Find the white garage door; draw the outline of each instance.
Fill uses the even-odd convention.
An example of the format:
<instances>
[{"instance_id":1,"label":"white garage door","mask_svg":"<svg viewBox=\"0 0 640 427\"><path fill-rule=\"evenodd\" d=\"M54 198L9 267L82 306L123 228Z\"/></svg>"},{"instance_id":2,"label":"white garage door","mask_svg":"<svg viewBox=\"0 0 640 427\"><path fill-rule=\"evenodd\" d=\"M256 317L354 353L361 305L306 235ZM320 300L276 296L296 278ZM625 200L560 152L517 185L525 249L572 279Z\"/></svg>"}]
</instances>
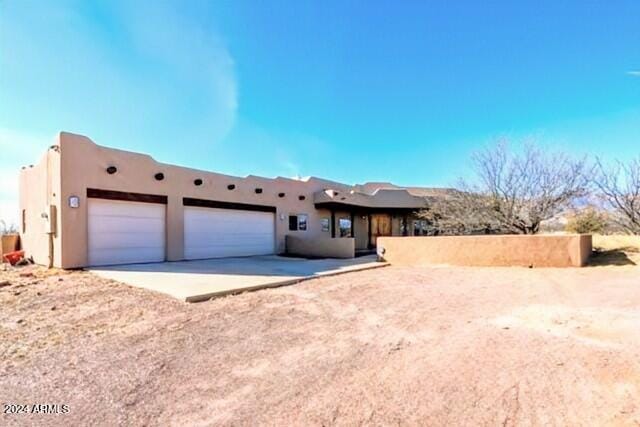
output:
<instances>
[{"instance_id":1,"label":"white garage door","mask_svg":"<svg viewBox=\"0 0 640 427\"><path fill-rule=\"evenodd\" d=\"M184 227L185 259L199 259L240 256L265 255L274 253L275 221L274 214L270 212L249 211L229 209L194 207L184 206Z\"/></svg>"},{"instance_id":2,"label":"white garage door","mask_svg":"<svg viewBox=\"0 0 640 427\"><path fill-rule=\"evenodd\" d=\"M137 263L156 262L165 261L165 205L150 203L96 199L90 198L88 202L88 265L93 266Z\"/></svg>"}]
</instances>

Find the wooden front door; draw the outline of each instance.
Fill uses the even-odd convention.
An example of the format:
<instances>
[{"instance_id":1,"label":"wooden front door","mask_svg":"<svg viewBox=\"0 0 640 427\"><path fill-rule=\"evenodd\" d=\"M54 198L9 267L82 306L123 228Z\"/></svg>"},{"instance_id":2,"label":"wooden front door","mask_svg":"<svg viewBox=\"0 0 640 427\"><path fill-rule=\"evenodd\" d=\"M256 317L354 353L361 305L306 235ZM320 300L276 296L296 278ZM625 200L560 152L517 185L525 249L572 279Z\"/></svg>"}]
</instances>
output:
<instances>
[{"instance_id":1,"label":"wooden front door","mask_svg":"<svg viewBox=\"0 0 640 427\"><path fill-rule=\"evenodd\" d=\"M391 216L387 214L371 214L371 244L374 248L376 245L376 241L378 236L391 236L392 232L391 221Z\"/></svg>"}]
</instances>

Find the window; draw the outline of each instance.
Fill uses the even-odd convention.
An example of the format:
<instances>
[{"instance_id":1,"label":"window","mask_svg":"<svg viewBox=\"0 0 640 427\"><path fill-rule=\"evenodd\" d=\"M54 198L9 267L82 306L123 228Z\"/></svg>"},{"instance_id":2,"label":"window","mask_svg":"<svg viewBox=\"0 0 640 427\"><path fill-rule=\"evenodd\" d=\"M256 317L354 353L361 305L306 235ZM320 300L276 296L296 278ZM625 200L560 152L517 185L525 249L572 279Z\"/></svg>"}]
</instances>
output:
<instances>
[{"instance_id":1,"label":"window","mask_svg":"<svg viewBox=\"0 0 640 427\"><path fill-rule=\"evenodd\" d=\"M300 214L298 215L289 215L289 231L307 231L308 216L305 214Z\"/></svg>"},{"instance_id":2,"label":"window","mask_svg":"<svg viewBox=\"0 0 640 427\"><path fill-rule=\"evenodd\" d=\"M307 229L307 215L305 214L300 214L302 215L298 215L298 230L302 231L306 231Z\"/></svg>"},{"instance_id":3,"label":"window","mask_svg":"<svg viewBox=\"0 0 640 427\"><path fill-rule=\"evenodd\" d=\"M330 230L330 222L328 218L322 218L321 221L321 231L324 232L329 232Z\"/></svg>"},{"instance_id":4,"label":"window","mask_svg":"<svg viewBox=\"0 0 640 427\"><path fill-rule=\"evenodd\" d=\"M26 211L24 208L22 211L22 232L25 233L26 233Z\"/></svg>"},{"instance_id":5,"label":"window","mask_svg":"<svg viewBox=\"0 0 640 427\"><path fill-rule=\"evenodd\" d=\"M289 218L289 230L292 231L297 231L298 227L298 219L297 215L290 215Z\"/></svg>"},{"instance_id":6,"label":"window","mask_svg":"<svg viewBox=\"0 0 640 427\"><path fill-rule=\"evenodd\" d=\"M351 227L352 228L351 220L348 218L339 218L339 223L340 237L351 237L352 233Z\"/></svg>"},{"instance_id":7,"label":"window","mask_svg":"<svg viewBox=\"0 0 640 427\"><path fill-rule=\"evenodd\" d=\"M414 220L413 223L413 235L415 236L419 236L420 234L421 229L420 226L420 221L416 220Z\"/></svg>"}]
</instances>

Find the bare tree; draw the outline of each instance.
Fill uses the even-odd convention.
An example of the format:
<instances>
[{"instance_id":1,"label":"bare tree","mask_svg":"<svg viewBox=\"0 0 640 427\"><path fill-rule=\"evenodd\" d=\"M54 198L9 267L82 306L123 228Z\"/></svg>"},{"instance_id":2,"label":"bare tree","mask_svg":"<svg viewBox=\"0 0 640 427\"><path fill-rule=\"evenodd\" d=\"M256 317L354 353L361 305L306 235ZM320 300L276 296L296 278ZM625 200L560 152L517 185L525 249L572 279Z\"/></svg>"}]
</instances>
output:
<instances>
[{"instance_id":1,"label":"bare tree","mask_svg":"<svg viewBox=\"0 0 640 427\"><path fill-rule=\"evenodd\" d=\"M595 186L599 191L600 195L607 205L613 210L612 221L626 232L632 234L640 234L640 158L634 159L626 163L618 161L606 166L599 158L596 161L596 167L593 182Z\"/></svg>"},{"instance_id":2,"label":"bare tree","mask_svg":"<svg viewBox=\"0 0 640 427\"><path fill-rule=\"evenodd\" d=\"M421 211L419 216L427 221L427 235L454 235L477 234L487 234L500 232L500 225L493 217L486 199L475 193L458 190L450 190L446 195L428 198L428 208Z\"/></svg>"},{"instance_id":3,"label":"bare tree","mask_svg":"<svg viewBox=\"0 0 640 427\"><path fill-rule=\"evenodd\" d=\"M495 232L517 234L534 234L538 232L542 222L551 219L569 207L573 201L587 194L589 181L586 175L588 165L586 159L574 159L563 153L544 151L535 145L529 144L523 147L522 153L518 154L510 151L506 142L500 142L493 147L476 153L473 158L476 177L474 185L467 184L463 181L460 189L447 200L442 200L439 204L449 204L448 208L436 205L432 212L426 211L423 215L441 216L433 224L443 223L443 218L464 223L464 233L475 232Z\"/></svg>"}]
</instances>

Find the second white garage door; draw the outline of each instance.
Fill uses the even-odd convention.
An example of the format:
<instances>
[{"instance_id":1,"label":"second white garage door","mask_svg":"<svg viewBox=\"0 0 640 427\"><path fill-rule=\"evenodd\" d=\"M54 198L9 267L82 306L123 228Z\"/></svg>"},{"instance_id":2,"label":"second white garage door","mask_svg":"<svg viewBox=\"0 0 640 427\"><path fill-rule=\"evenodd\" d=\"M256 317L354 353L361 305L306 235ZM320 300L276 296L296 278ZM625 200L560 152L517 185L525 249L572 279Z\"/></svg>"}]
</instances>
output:
<instances>
[{"instance_id":1,"label":"second white garage door","mask_svg":"<svg viewBox=\"0 0 640 427\"><path fill-rule=\"evenodd\" d=\"M267 212L184 206L184 227L185 259L199 259L273 254L275 241L275 218L273 212Z\"/></svg>"}]
</instances>

